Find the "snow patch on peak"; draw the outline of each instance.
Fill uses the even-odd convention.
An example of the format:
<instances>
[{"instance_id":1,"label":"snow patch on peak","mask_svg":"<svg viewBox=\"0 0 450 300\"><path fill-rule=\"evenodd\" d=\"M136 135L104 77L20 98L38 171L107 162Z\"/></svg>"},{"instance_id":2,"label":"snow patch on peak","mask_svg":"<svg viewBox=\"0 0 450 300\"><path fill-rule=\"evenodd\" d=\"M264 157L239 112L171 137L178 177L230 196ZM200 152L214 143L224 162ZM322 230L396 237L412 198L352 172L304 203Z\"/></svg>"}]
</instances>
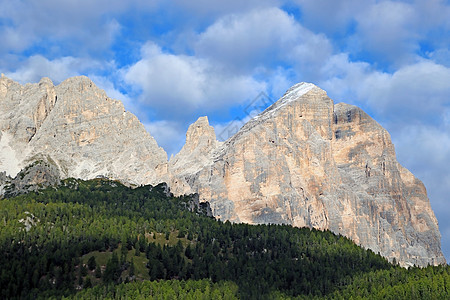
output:
<instances>
[{"instance_id":1,"label":"snow patch on peak","mask_svg":"<svg viewBox=\"0 0 450 300\"><path fill-rule=\"evenodd\" d=\"M261 117L266 116L271 116L278 110L284 106L290 103L295 101L308 92L314 88L317 88L317 86L311 83L302 82L297 84L296 84L287 90L285 94L277 101L257 116L252 119L256 119L255 120Z\"/></svg>"},{"instance_id":2,"label":"snow patch on peak","mask_svg":"<svg viewBox=\"0 0 450 300\"><path fill-rule=\"evenodd\" d=\"M224 152L226 147L234 142L240 136L248 132L254 127L269 119L273 118L276 114L278 110L287 105L296 101L304 95L313 89L321 89L315 85L311 83L302 82L295 85L288 89L284 95L277 101L267 108L262 112L248 121L237 133L224 142L223 147L219 149L215 156L219 157Z\"/></svg>"},{"instance_id":3,"label":"snow patch on peak","mask_svg":"<svg viewBox=\"0 0 450 300\"><path fill-rule=\"evenodd\" d=\"M311 83L302 82L302 83L295 84L295 85L288 89L281 99L280 99L270 107L268 108L272 108L276 109L296 100L308 92L312 89L316 87L317 86Z\"/></svg>"}]
</instances>

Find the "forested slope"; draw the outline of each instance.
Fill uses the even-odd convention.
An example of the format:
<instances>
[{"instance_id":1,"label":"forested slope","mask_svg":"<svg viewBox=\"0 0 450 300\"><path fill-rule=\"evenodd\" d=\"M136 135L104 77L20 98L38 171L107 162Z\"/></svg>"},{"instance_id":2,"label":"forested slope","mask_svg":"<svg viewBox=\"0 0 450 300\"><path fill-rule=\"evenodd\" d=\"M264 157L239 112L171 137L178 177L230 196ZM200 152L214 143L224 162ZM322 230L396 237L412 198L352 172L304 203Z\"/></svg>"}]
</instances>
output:
<instances>
[{"instance_id":1,"label":"forested slope","mask_svg":"<svg viewBox=\"0 0 450 300\"><path fill-rule=\"evenodd\" d=\"M139 187L132 189L117 182L100 179L88 181L66 179L60 187L0 200L0 294L1 299L16 298L28 299L56 297L95 298L146 298L166 296L175 299L221 298L225 299L242 298L311 297L346 298L359 295L363 297L382 298L391 295L408 298L432 296L443 299L450 298L449 268L445 266L422 269L413 268L408 270L390 264L382 257L359 247L346 238L331 233L282 225L254 225L224 223L206 216L206 207L196 204L195 196L171 197L165 185Z\"/></svg>"}]
</instances>

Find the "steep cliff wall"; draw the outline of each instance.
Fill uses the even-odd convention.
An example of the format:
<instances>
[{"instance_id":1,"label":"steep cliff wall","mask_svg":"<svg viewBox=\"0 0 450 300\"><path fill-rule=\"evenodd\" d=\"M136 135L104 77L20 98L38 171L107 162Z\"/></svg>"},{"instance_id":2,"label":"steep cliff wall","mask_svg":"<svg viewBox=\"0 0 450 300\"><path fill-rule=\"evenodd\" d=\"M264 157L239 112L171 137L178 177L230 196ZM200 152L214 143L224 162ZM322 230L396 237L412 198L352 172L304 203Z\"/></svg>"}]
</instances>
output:
<instances>
[{"instance_id":1,"label":"steep cliff wall","mask_svg":"<svg viewBox=\"0 0 450 300\"><path fill-rule=\"evenodd\" d=\"M96 87L90 79L82 76L68 79L55 87L48 78L44 78L37 84L20 85L5 77L0 78L0 146L5 150L0 158L0 169L13 177L25 166L39 159L49 160L60 169L62 177L73 177L88 179L101 175L135 184L148 183L155 184L167 180L167 156L164 150L158 146L154 139L134 115L125 111L123 104L119 101L109 98L104 91Z\"/></svg>"},{"instance_id":2,"label":"steep cliff wall","mask_svg":"<svg viewBox=\"0 0 450 300\"><path fill-rule=\"evenodd\" d=\"M310 83L301 83L294 86L278 101L243 126L239 132L225 142L218 142L207 118L203 117L189 127L184 148L168 162L166 154L135 116L125 110L122 103L110 98L86 77L73 77L56 86L46 77L38 83L22 85L2 76L0 80L0 194L4 192L19 171L37 160L42 161L23 176L30 182L42 183L49 177L54 185L60 178L71 177L86 179L103 176L135 184L155 184L166 181L175 195L197 193L201 202L209 201L214 216L221 219L254 224L265 223L287 224L325 229L347 236L357 243L404 265L417 265L438 264L446 262L440 250L440 233L423 184L397 162L394 148L388 132L359 108L341 103L335 105L323 90ZM49 166L49 172L43 172L42 166Z\"/></svg>"},{"instance_id":3,"label":"steep cliff wall","mask_svg":"<svg viewBox=\"0 0 450 300\"><path fill-rule=\"evenodd\" d=\"M190 175L172 170L172 185L175 193L198 192L201 200L210 202L214 215L221 219L254 224L263 223L285 223L300 227L304 226L325 229L348 236L357 243L404 265L418 265L437 264L446 262L440 250L440 235L436 219L432 211L423 184L397 162L394 147L387 131L357 107L345 104L334 104L324 91L311 84L302 83L293 87L277 102L261 114L250 121L234 136L221 145L210 142L202 154L211 158L198 161ZM208 124L201 122L204 129L197 132L208 132L208 140L213 140ZM189 145L179 156L189 158ZM189 141L197 139L190 136Z\"/></svg>"}]
</instances>

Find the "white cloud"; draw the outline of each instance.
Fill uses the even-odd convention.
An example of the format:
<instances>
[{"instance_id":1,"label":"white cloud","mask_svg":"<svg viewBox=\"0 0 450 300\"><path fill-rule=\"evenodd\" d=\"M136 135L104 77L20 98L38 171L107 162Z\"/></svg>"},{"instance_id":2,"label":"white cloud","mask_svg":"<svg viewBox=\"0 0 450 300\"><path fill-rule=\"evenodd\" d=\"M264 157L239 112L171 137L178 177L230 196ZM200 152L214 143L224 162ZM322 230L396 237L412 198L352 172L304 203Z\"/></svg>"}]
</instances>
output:
<instances>
[{"instance_id":1,"label":"white cloud","mask_svg":"<svg viewBox=\"0 0 450 300\"><path fill-rule=\"evenodd\" d=\"M407 3L399 2L384 1L373 5L366 11L360 14L356 18L358 23L357 30L358 37L366 50L379 55L383 59L389 59L394 62L399 61L411 61L408 56L415 56L414 53L418 48L418 39L421 37L417 31L417 14L412 5Z\"/></svg>"},{"instance_id":2,"label":"white cloud","mask_svg":"<svg viewBox=\"0 0 450 300\"><path fill-rule=\"evenodd\" d=\"M311 73L315 66L325 57L331 53L331 46L329 42L324 36L314 34L300 25L294 18L281 9L274 7L254 10L243 14L233 14L222 17L200 34L195 45L195 50L198 55L209 58L215 61L245 72L250 72L259 66L274 67L280 63L287 62L296 63L298 68L304 73Z\"/></svg>"},{"instance_id":3,"label":"white cloud","mask_svg":"<svg viewBox=\"0 0 450 300\"><path fill-rule=\"evenodd\" d=\"M150 42L142 47L142 59L127 69L124 76L125 81L142 90L141 101L158 110L160 114L173 119L180 117L185 119L194 112L209 112L246 101L266 88L264 83L257 81L250 76L231 74L224 70L219 66L212 64L208 60L186 55L175 55L163 52L158 46Z\"/></svg>"},{"instance_id":4,"label":"white cloud","mask_svg":"<svg viewBox=\"0 0 450 300\"><path fill-rule=\"evenodd\" d=\"M179 122L166 120L161 120L159 121L149 122L144 124L147 130L155 139L160 147L161 147L165 150L169 157L179 152L183 146L185 141L185 136L187 129L182 126Z\"/></svg>"},{"instance_id":5,"label":"white cloud","mask_svg":"<svg viewBox=\"0 0 450 300\"><path fill-rule=\"evenodd\" d=\"M406 125L393 134L393 140L396 146L397 154L400 163L407 167L413 174L423 181L427 189L432 207L439 221L439 225L443 239L443 248L446 252L447 258L450 253L450 241L446 233L450 232L450 221L448 217L450 214L450 208L449 204L450 198L450 175L447 162L450 161L450 126L445 127Z\"/></svg>"},{"instance_id":6,"label":"white cloud","mask_svg":"<svg viewBox=\"0 0 450 300\"><path fill-rule=\"evenodd\" d=\"M450 6L448 1L438 0L390 1L385 0L379 1L372 0L364 1L353 0L345 1L321 0L297 0L302 13L302 25L315 32L322 32L333 38L334 45L355 55L370 55L372 59L385 64L390 67L398 67L415 62L420 53L422 45L432 49L447 48L450 28Z\"/></svg>"},{"instance_id":7,"label":"white cloud","mask_svg":"<svg viewBox=\"0 0 450 300\"><path fill-rule=\"evenodd\" d=\"M367 100L370 106L378 113L386 119L392 120L392 122L410 123L420 123L424 124L433 123L442 118L443 107L450 107L450 68L435 63L431 61L423 61L418 63L406 66L397 70L394 74L389 74L378 72L373 72L361 80L358 93L359 97Z\"/></svg>"},{"instance_id":8,"label":"white cloud","mask_svg":"<svg viewBox=\"0 0 450 300\"><path fill-rule=\"evenodd\" d=\"M3 38L0 47L0 51L4 53L12 52L20 52L35 45L53 47L53 51L57 51L61 48L70 48L75 54L107 51L121 27L115 17L126 11L136 11L140 13L153 10L156 5L156 1L147 1L137 0L133 1L105 0L93 1L89 0L71 1L47 0L33 1L34 0L16 1L0 0L0 16L4 21L0 28L0 33Z\"/></svg>"},{"instance_id":9,"label":"white cloud","mask_svg":"<svg viewBox=\"0 0 450 300\"><path fill-rule=\"evenodd\" d=\"M245 1L237 0L217 1L201 0L192 0L188 1L182 0L175 0L175 6L185 14L187 13L191 16L193 16L197 19L206 19L213 20L223 15L235 13L240 13L257 8L278 6L281 1L273 0L249 0Z\"/></svg>"},{"instance_id":10,"label":"white cloud","mask_svg":"<svg viewBox=\"0 0 450 300\"><path fill-rule=\"evenodd\" d=\"M323 32L327 34L333 34L345 32L349 26L351 26L355 16L365 11L377 1L371 0L364 0L366 1L354 0L339 1L331 0L297 0L297 2L301 8L302 12L302 23L307 27L316 32Z\"/></svg>"},{"instance_id":11,"label":"white cloud","mask_svg":"<svg viewBox=\"0 0 450 300\"><path fill-rule=\"evenodd\" d=\"M404 66L392 73L383 72L375 69L369 64L364 62L351 62L346 54L337 54L332 56L327 60L322 69L323 80L318 84L329 92L330 96L339 102L349 102L367 107L381 119L400 124L409 123L420 123L424 124L435 123L443 118L443 108L450 106L449 96L450 92L450 68L436 63L430 60L422 60L416 63Z\"/></svg>"},{"instance_id":12,"label":"white cloud","mask_svg":"<svg viewBox=\"0 0 450 300\"><path fill-rule=\"evenodd\" d=\"M293 18L288 16L285 12L277 8L267 8L269 9L256 10L243 14L234 14L228 15L218 20L204 31L206 32L201 33L196 44L196 52L200 55L213 58L224 63L240 66L240 67L247 66L254 67L256 63L260 63L265 60L266 63L277 58L270 55L280 55L277 50L281 48L290 48L294 47L298 35L300 35L300 27Z\"/></svg>"},{"instance_id":13,"label":"white cloud","mask_svg":"<svg viewBox=\"0 0 450 300\"><path fill-rule=\"evenodd\" d=\"M438 64L445 65L446 67L450 67L450 50L447 48L441 48L434 51L430 52L427 53L428 58Z\"/></svg>"},{"instance_id":14,"label":"white cloud","mask_svg":"<svg viewBox=\"0 0 450 300\"><path fill-rule=\"evenodd\" d=\"M43 77L49 77L56 84L70 77L79 75L91 69L101 69L105 67L101 62L87 59L72 57L64 57L50 60L40 55L34 55L25 60L14 72L5 72L10 78L23 84L31 82L38 82Z\"/></svg>"}]
</instances>

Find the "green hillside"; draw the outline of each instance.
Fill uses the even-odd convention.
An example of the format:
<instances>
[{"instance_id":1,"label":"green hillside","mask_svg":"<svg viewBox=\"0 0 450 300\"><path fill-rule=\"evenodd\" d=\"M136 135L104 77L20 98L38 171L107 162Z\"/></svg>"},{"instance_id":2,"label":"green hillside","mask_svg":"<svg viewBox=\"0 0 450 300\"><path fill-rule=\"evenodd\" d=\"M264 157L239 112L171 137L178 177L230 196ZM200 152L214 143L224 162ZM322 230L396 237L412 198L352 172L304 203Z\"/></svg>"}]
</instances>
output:
<instances>
[{"instance_id":1,"label":"green hillside","mask_svg":"<svg viewBox=\"0 0 450 300\"><path fill-rule=\"evenodd\" d=\"M0 299L20 298L24 299L73 297L79 299L113 298L144 299L231 299L318 298L345 299L362 297L378 299L450 299L449 266L404 269L392 265L371 251L362 249L346 238L331 233L282 225L252 225L224 223L208 217L204 206L195 207L194 196L172 197L166 195L165 185L139 187L132 189L115 182L102 179L87 181L68 179L57 188L0 200Z\"/></svg>"}]
</instances>

